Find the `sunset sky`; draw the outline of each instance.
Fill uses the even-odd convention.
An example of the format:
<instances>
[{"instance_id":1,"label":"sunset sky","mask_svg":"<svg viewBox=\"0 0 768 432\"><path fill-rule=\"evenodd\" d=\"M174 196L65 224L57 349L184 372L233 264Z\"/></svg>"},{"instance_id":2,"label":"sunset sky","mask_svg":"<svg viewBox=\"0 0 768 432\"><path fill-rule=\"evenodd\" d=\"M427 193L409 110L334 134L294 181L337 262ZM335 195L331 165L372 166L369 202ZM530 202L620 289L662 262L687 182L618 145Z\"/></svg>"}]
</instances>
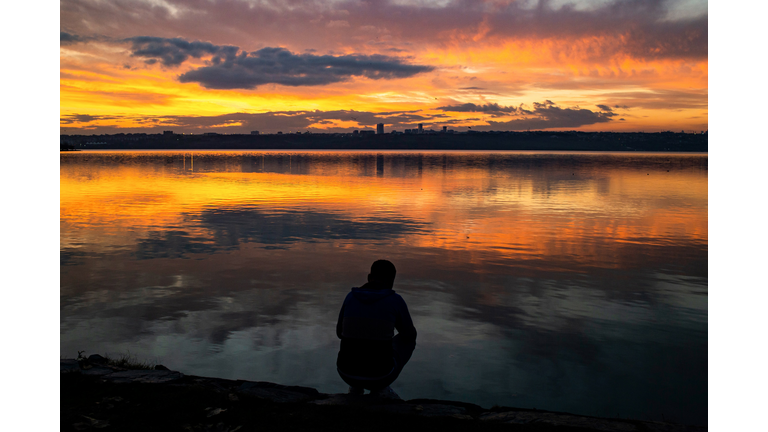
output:
<instances>
[{"instance_id":1,"label":"sunset sky","mask_svg":"<svg viewBox=\"0 0 768 432\"><path fill-rule=\"evenodd\" d=\"M289 0L64 0L60 1L60 132L64 134L155 133L168 129L178 133L248 133L253 129L264 133L304 131L333 132L370 128L381 122L387 131L416 127L484 130L699 131L708 130L708 5L706 0L368 0L293 1Z\"/></svg>"}]
</instances>

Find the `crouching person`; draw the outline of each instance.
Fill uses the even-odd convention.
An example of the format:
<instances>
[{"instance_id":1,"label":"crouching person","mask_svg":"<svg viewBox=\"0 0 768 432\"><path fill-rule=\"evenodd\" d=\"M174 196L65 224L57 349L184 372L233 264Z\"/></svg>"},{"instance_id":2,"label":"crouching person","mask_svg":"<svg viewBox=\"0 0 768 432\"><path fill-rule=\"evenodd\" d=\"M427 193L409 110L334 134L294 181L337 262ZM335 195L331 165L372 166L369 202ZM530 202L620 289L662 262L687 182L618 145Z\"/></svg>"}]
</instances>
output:
<instances>
[{"instance_id":1,"label":"crouching person","mask_svg":"<svg viewBox=\"0 0 768 432\"><path fill-rule=\"evenodd\" d=\"M337 362L337 369L340 376L349 386L349 394L361 395L366 388L374 395L385 398L401 399L389 386L396 380L415 349L416 331L404 300L392 289L396 273L395 266L388 260L379 260L373 263L367 284L353 290L346 296L339 315L336 332L341 341Z\"/></svg>"}]
</instances>

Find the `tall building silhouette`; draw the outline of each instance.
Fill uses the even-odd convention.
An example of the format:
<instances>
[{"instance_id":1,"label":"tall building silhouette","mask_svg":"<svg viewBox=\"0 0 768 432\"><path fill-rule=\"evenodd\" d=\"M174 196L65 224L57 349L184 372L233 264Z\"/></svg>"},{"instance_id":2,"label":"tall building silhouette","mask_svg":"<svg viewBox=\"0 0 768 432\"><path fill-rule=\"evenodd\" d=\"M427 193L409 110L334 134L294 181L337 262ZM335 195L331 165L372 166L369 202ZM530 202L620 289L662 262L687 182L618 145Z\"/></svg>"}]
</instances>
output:
<instances>
[{"instance_id":1,"label":"tall building silhouette","mask_svg":"<svg viewBox=\"0 0 768 432\"><path fill-rule=\"evenodd\" d=\"M384 134L384 124L382 123L378 123L376 127L376 134Z\"/></svg>"}]
</instances>

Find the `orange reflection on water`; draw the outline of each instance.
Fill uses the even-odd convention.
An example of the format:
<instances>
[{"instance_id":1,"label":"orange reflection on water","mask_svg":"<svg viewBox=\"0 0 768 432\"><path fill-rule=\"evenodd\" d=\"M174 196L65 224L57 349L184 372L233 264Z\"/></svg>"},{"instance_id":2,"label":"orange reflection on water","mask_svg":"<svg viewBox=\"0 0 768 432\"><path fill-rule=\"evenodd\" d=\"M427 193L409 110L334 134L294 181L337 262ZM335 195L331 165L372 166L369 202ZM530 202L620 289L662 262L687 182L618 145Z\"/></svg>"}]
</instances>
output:
<instances>
[{"instance_id":1,"label":"orange reflection on water","mask_svg":"<svg viewBox=\"0 0 768 432\"><path fill-rule=\"evenodd\" d=\"M149 160L146 164L104 163L61 164L61 248L90 244L101 248L130 247L151 232L178 230L211 239L212 229L196 222L201 212L251 209L278 214L282 211L323 211L360 224L370 220L405 220L420 224L420 229L387 239L392 246L470 252L469 260L549 261L551 267L566 266L573 269L573 263L606 268L630 267L632 260L616 252L621 243L637 243L649 247L707 243L707 171L684 169L656 169L638 170L608 166L561 169L515 167L490 171L486 165L421 161L416 171L411 159L384 158L363 163L346 153L288 159L287 172L300 168L301 174L247 171L258 167L259 159L236 159L215 165L196 161L198 171L192 171L192 163L184 153L158 153L162 161ZM369 168L370 175L359 175Z\"/></svg>"}]
</instances>

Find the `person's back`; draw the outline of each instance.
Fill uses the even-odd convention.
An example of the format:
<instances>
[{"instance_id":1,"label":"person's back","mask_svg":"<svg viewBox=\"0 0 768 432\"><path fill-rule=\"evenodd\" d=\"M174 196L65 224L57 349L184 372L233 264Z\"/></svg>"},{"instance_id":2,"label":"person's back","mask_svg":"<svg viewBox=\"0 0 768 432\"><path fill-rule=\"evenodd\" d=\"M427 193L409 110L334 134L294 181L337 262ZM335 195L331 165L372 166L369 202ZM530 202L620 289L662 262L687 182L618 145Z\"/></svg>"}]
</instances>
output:
<instances>
[{"instance_id":1,"label":"person's back","mask_svg":"<svg viewBox=\"0 0 768 432\"><path fill-rule=\"evenodd\" d=\"M346 298L340 312L337 324L337 336L342 340L337 362L337 369L343 380L349 384L351 393L362 394L364 388L376 392L387 391L382 395L396 396L388 386L397 378L410 357L415 347L416 333L406 304L402 297L392 290L396 271L394 265L390 261L380 260L374 263L368 276L368 283L359 288L353 288ZM394 335L396 329L398 334Z\"/></svg>"}]
</instances>

